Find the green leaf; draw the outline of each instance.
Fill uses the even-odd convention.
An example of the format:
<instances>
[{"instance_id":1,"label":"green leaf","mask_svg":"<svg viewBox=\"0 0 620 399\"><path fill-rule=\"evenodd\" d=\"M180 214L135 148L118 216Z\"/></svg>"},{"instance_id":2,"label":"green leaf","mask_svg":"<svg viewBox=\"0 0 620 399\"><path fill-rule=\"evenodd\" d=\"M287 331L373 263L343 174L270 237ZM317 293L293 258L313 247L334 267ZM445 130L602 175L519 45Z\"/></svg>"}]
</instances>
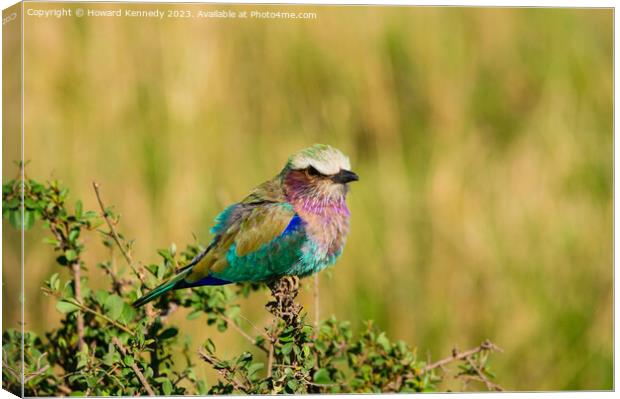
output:
<instances>
[{"instance_id":1,"label":"green leaf","mask_svg":"<svg viewBox=\"0 0 620 399\"><path fill-rule=\"evenodd\" d=\"M42 241L43 243L48 244L53 246L57 246L59 243L60 242L55 239L45 237Z\"/></svg>"},{"instance_id":2,"label":"green leaf","mask_svg":"<svg viewBox=\"0 0 620 399\"><path fill-rule=\"evenodd\" d=\"M126 366L131 367L134 363L134 358L130 355L126 355L123 357L123 361Z\"/></svg>"},{"instance_id":3,"label":"green leaf","mask_svg":"<svg viewBox=\"0 0 620 399\"><path fill-rule=\"evenodd\" d=\"M321 368L315 372L313 379L315 383L320 384L328 384L332 383L332 381L330 377L329 372L327 369Z\"/></svg>"},{"instance_id":4,"label":"green leaf","mask_svg":"<svg viewBox=\"0 0 620 399\"><path fill-rule=\"evenodd\" d=\"M18 210L14 210L9 213L9 215L8 219L11 226L17 229L21 229L21 212Z\"/></svg>"},{"instance_id":5,"label":"green leaf","mask_svg":"<svg viewBox=\"0 0 620 399\"><path fill-rule=\"evenodd\" d=\"M111 319L116 320L120 317L123 311L123 307L125 304L122 298L117 295L110 295L105 301L106 312Z\"/></svg>"},{"instance_id":6,"label":"green leaf","mask_svg":"<svg viewBox=\"0 0 620 399\"><path fill-rule=\"evenodd\" d=\"M55 291L57 291L59 287L60 282L58 273L55 273L51 275L48 281L49 288Z\"/></svg>"},{"instance_id":7,"label":"green leaf","mask_svg":"<svg viewBox=\"0 0 620 399\"><path fill-rule=\"evenodd\" d=\"M165 395L167 396L171 394L172 392L172 385L170 381L169 380L165 380L162 384L162 390L164 394Z\"/></svg>"},{"instance_id":8,"label":"green leaf","mask_svg":"<svg viewBox=\"0 0 620 399\"><path fill-rule=\"evenodd\" d=\"M103 356L102 360L104 364L108 366L112 366L114 364L115 360L115 353L113 348L109 347L109 349L107 353Z\"/></svg>"},{"instance_id":9,"label":"green leaf","mask_svg":"<svg viewBox=\"0 0 620 399\"><path fill-rule=\"evenodd\" d=\"M75 209L75 214L77 218L81 218L82 217L83 209L83 205L81 200L79 200L76 202Z\"/></svg>"},{"instance_id":10,"label":"green leaf","mask_svg":"<svg viewBox=\"0 0 620 399\"><path fill-rule=\"evenodd\" d=\"M390 348L390 344L389 340L386 335L385 332L382 332L377 338L377 343L382 346L385 351L388 351Z\"/></svg>"},{"instance_id":11,"label":"green leaf","mask_svg":"<svg viewBox=\"0 0 620 399\"><path fill-rule=\"evenodd\" d=\"M136 310L131 306L125 303L124 302L122 309L121 315L120 315L118 320L123 323L127 324L134 320L134 319L136 315Z\"/></svg>"},{"instance_id":12,"label":"green leaf","mask_svg":"<svg viewBox=\"0 0 620 399\"><path fill-rule=\"evenodd\" d=\"M298 380L292 379L287 382L287 386L292 390L295 391L299 385L297 381Z\"/></svg>"},{"instance_id":13,"label":"green leaf","mask_svg":"<svg viewBox=\"0 0 620 399\"><path fill-rule=\"evenodd\" d=\"M21 197L17 196L9 200L4 202L4 207L11 209L19 209L20 202L20 198Z\"/></svg>"},{"instance_id":14,"label":"green leaf","mask_svg":"<svg viewBox=\"0 0 620 399\"><path fill-rule=\"evenodd\" d=\"M226 313L227 313L228 317L234 320L237 317L241 310L239 306L231 306Z\"/></svg>"},{"instance_id":15,"label":"green leaf","mask_svg":"<svg viewBox=\"0 0 620 399\"><path fill-rule=\"evenodd\" d=\"M164 276L167 269L167 267L165 263L163 264L158 266L157 271L157 278L161 280Z\"/></svg>"},{"instance_id":16,"label":"green leaf","mask_svg":"<svg viewBox=\"0 0 620 399\"><path fill-rule=\"evenodd\" d=\"M70 232L68 237L69 241L74 242L78 237L80 233L80 230L78 229L72 229Z\"/></svg>"},{"instance_id":17,"label":"green leaf","mask_svg":"<svg viewBox=\"0 0 620 399\"><path fill-rule=\"evenodd\" d=\"M198 311L194 311L188 314L187 319L188 320L192 320L198 318L203 312L200 310L196 310Z\"/></svg>"},{"instance_id":18,"label":"green leaf","mask_svg":"<svg viewBox=\"0 0 620 399\"><path fill-rule=\"evenodd\" d=\"M64 198L65 200L69 192L69 189L67 188L62 188L59 193L58 195L59 199L63 200L64 202Z\"/></svg>"},{"instance_id":19,"label":"green leaf","mask_svg":"<svg viewBox=\"0 0 620 399\"><path fill-rule=\"evenodd\" d=\"M170 262L174 261L173 260L173 257L167 249L161 249L157 251L159 255L163 257L166 260Z\"/></svg>"},{"instance_id":20,"label":"green leaf","mask_svg":"<svg viewBox=\"0 0 620 399\"><path fill-rule=\"evenodd\" d=\"M207 392L207 387L204 381L201 380L197 382L196 387L199 395L205 395Z\"/></svg>"},{"instance_id":21,"label":"green leaf","mask_svg":"<svg viewBox=\"0 0 620 399\"><path fill-rule=\"evenodd\" d=\"M56 309L62 313L70 313L74 311L79 309L79 307L75 305L64 300L59 300L56 304Z\"/></svg>"},{"instance_id":22,"label":"green leaf","mask_svg":"<svg viewBox=\"0 0 620 399\"><path fill-rule=\"evenodd\" d=\"M208 353L214 353L215 349L215 345L211 339L210 338L207 338L206 342L205 340L205 349L206 349Z\"/></svg>"},{"instance_id":23,"label":"green leaf","mask_svg":"<svg viewBox=\"0 0 620 399\"><path fill-rule=\"evenodd\" d=\"M97 290L95 293L95 298L98 303L103 306L105 306L105 302L109 295L109 294L107 291L103 290Z\"/></svg>"},{"instance_id":24,"label":"green leaf","mask_svg":"<svg viewBox=\"0 0 620 399\"><path fill-rule=\"evenodd\" d=\"M282 346L281 350L282 354L286 355L290 353L292 351L294 343L293 342L289 342Z\"/></svg>"},{"instance_id":25,"label":"green leaf","mask_svg":"<svg viewBox=\"0 0 620 399\"><path fill-rule=\"evenodd\" d=\"M174 327L170 327L163 331L159 336L160 339L163 340L168 339L174 337L178 334L178 329Z\"/></svg>"},{"instance_id":26,"label":"green leaf","mask_svg":"<svg viewBox=\"0 0 620 399\"><path fill-rule=\"evenodd\" d=\"M77 353L78 362L77 367L79 369L87 365L88 363L89 358L88 347L87 345L84 345L81 350Z\"/></svg>"},{"instance_id":27,"label":"green leaf","mask_svg":"<svg viewBox=\"0 0 620 399\"><path fill-rule=\"evenodd\" d=\"M68 261L70 262L76 259L77 259L77 252L74 250L70 249L65 251L64 255L67 260Z\"/></svg>"},{"instance_id":28,"label":"green leaf","mask_svg":"<svg viewBox=\"0 0 620 399\"><path fill-rule=\"evenodd\" d=\"M34 210L38 208L38 202L33 199L29 197L26 197L24 200L24 204L27 209Z\"/></svg>"},{"instance_id":29,"label":"green leaf","mask_svg":"<svg viewBox=\"0 0 620 399\"><path fill-rule=\"evenodd\" d=\"M250 376L254 375L257 371L261 370L264 366L264 364L262 363L254 363L250 365L247 370L247 375Z\"/></svg>"},{"instance_id":30,"label":"green leaf","mask_svg":"<svg viewBox=\"0 0 620 399\"><path fill-rule=\"evenodd\" d=\"M34 225L35 221L35 212L31 211L25 211L24 214L24 228L25 230L29 229Z\"/></svg>"},{"instance_id":31,"label":"green leaf","mask_svg":"<svg viewBox=\"0 0 620 399\"><path fill-rule=\"evenodd\" d=\"M98 213L94 211L86 211L83 215L83 217L84 219L88 219L93 218L98 216Z\"/></svg>"}]
</instances>

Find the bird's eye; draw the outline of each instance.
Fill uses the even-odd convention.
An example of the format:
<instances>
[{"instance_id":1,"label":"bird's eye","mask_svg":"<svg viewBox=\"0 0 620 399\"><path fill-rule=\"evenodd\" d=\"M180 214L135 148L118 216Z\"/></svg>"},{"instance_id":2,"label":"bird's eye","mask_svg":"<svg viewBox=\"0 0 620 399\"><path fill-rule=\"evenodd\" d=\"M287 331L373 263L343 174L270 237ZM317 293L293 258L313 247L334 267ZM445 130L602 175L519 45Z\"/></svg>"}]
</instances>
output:
<instances>
[{"instance_id":1,"label":"bird's eye","mask_svg":"<svg viewBox=\"0 0 620 399\"><path fill-rule=\"evenodd\" d=\"M307 169L307 171L308 175L313 176L322 176L322 174L316 169L312 166L309 166Z\"/></svg>"}]
</instances>

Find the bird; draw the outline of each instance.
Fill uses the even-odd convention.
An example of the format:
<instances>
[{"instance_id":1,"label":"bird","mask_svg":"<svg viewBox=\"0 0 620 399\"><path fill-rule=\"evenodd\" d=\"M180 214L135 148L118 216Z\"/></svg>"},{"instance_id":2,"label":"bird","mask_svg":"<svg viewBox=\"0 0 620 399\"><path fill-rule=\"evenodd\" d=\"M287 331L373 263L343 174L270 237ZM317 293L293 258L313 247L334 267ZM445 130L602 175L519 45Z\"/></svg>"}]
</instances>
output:
<instances>
[{"instance_id":1,"label":"bird","mask_svg":"<svg viewBox=\"0 0 620 399\"><path fill-rule=\"evenodd\" d=\"M136 300L132 306L139 307L172 290L205 286L215 286L243 282L272 282L284 277L293 276L301 278L314 274L335 263L343 251L350 226L350 212L345 201L351 182L359 181L359 176L351 170L350 159L339 150L327 144L315 144L291 155L280 173L256 187L242 200L225 208L215 219L215 224L210 231L214 236L207 248L196 256L173 277Z\"/></svg>"}]
</instances>

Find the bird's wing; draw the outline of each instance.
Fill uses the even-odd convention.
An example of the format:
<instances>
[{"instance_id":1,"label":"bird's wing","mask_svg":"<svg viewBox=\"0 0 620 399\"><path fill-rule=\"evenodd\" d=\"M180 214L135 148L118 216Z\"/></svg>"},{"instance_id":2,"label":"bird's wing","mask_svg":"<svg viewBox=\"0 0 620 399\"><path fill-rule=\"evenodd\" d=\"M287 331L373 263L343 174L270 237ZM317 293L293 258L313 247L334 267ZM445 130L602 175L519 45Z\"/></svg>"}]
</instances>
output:
<instances>
[{"instance_id":1,"label":"bird's wing","mask_svg":"<svg viewBox=\"0 0 620 399\"><path fill-rule=\"evenodd\" d=\"M297 220L295 211L290 204L283 202L267 202L254 205L246 204L242 203L229 207L218 216L216 225L213 230L216 235L209 251L195 265L185 280L190 283L200 280L208 276L210 272L219 272L225 269L228 265L227 255L231 247L235 246L235 254L240 257L250 254L258 250L286 232L287 228Z\"/></svg>"},{"instance_id":2,"label":"bird's wing","mask_svg":"<svg viewBox=\"0 0 620 399\"><path fill-rule=\"evenodd\" d=\"M228 265L227 255L234 245L237 257L249 255L291 230L296 229L301 220L296 214L292 206L286 200L279 177L279 176L258 186L242 201L225 209L216 219L216 224L211 230L215 237L207 249L200 253L173 277L134 302L135 307L141 306L170 290L205 285L217 285L230 283L228 281L219 279L209 274L225 269Z\"/></svg>"}]
</instances>

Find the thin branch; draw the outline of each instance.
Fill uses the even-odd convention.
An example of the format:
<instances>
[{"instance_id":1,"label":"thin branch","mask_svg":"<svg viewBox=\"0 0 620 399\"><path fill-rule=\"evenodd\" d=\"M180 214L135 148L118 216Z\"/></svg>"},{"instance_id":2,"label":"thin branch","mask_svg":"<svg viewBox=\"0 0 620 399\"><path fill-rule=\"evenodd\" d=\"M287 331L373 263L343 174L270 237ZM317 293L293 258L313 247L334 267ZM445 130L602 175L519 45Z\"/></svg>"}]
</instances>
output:
<instances>
[{"instance_id":1,"label":"thin branch","mask_svg":"<svg viewBox=\"0 0 620 399\"><path fill-rule=\"evenodd\" d=\"M273 370L275 343L277 339L278 334L276 331L277 324L277 320L275 317L272 322L272 326L269 330L268 337L267 341L269 342L268 352L267 375L267 379L272 377Z\"/></svg>"},{"instance_id":2,"label":"thin branch","mask_svg":"<svg viewBox=\"0 0 620 399\"><path fill-rule=\"evenodd\" d=\"M102 199L99 189L99 184L93 181L92 184L100 207L102 216L110 230L110 235L117 245L126 261L136 276L143 282L143 274L141 273L134 267L132 259L130 255L127 250L122 243L120 237L116 231L112 222L109 217Z\"/></svg>"},{"instance_id":3,"label":"thin branch","mask_svg":"<svg viewBox=\"0 0 620 399\"><path fill-rule=\"evenodd\" d=\"M313 382L306 379L302 380L308 385L323 388L333 387L342 386L346 386L346 383L342 382L343 383L338 383L322 384Z\"/></svg>"},{"instance_id":4,"label":"thin branch","mask_svg":"<svg viewBox=\"0 0 620 399\"><path fill-rule=\"evenodd\" d=\"M93 180L92 184L101 210L101 214L105 221L110 231L107 235L111 237L118 247L127 263L134 274L141 281L142 285L145 285L145 278L142 265L138 268L135 266L132 258L127 248L123 245L122 241L109 217L102 199L98 183ZM148 303L145 308L145 312L148 318L152 319L156 316L151 303Z\"/></svg>"},{"instance_id":5,"label":"thin branch","mask_svg":"<svg viewBox=\"0 0 620 399\"><path fill-rule=\"evenodd\" d=\"M47 352L44 352L37 360L36 366L37 370L31 373L24 375L23 384L25 384L31 380L43 374L50 367L49 364L41 367L41 362L43 358L47 356ZM7 360L7 355L5 350L3 348L3 355L2 364L4 369L8 372L14 377L20 381L21 377L18 372L8 365Z\"/></svg>"},{"instance_id":6,"label":"thin branch","mask_svg":"<svg viewBox=\"0 0 620 399\"><path fill-rule=\"evenodd\" d=\"M25 376L24 380L24 384L36 377L44 373L49 367L49 365L46 365L36 371Z\"/></svg>"},{"instance_id":7,"label":"thin branch","mask_svg":"<svg viewBox=\"0 0 620 399\"><path fill-rule=\"evenodd\" d=\"M267 378L271 378L274 359L274 343L273 338L270 338L269 343L268 357L267 374Z\"/></svg>"},{"instance_id":8,"label":"thin branch","mask_svg":"<svg viewBox=\"0 0 620 399\"><path fill-rule=\"evenodd\" d=\"M129 334L134 337L135 333L126 326L110 318L105 315L94 310L86 306L79 302L65 299L60 299L63 301L71 304L77 307L83 311L94 315L95 316L103 319L109 323Z\"/></svg>"},{"instance_id":9,"label":"thin branch","mask_svg":"<svg viewBox=\"0 0 620 399\"><path fill-rule=\"evenodd\" d=\"M43 216L50 224L50 230L57 240L57 249L64 251L69 248L67 236L68 236L68 227L66 222L59 225L54 215L47 213ZM74 283L74 295L76 299L81 302L82 298L81 291L81 277L80 260L79 257L70 264L70 268ZM84 323L83 314L78 311L76 315L76 327L78 339L78 350L82 349L84 345Z\"/></svg>"},{"instance_id":10,"label":"thin branch","mask_svg":"<svg viewBox=\"0 0 620 399\"><path fill-rule=\"evenodd\" d=\"M150 396L155 396L155 393L146 379L140 370L137 366L135 362L134 362L131 367L145 389ZM124 356L128 353L127 352L117 337L113 337L112 340L115 346L119 347L118 348Z\"/></svg>"},{"instance_id":11,"label":"thin branch","mask_svg":"<svg viewBox=\"0 0 620 399\"><path fill-rule=\"evenodd\" d=\"M476 372L481 381L484 383L489 391L502 391L504 390L501 386L490 381L484 373L475 363L472 359L471 357L467 357L466 361L467 360L469 364Z\"/></svg>"},{"instance_id":12,"label":"thin branch","mask_svg":"<svg viewBox=\"0 0 620 399\"><path fill-rule=\"evenodd\" d=\"M247 394L249 393L249 388L244 384L238 381L234 377L234 372L229 368L219 366L221 362L216 358L207 353L201 348L198 352L199 356L205 361L213 366L216 371L237 390Z\"/></svg>"},{"instance_id":13,"label":"thin branch","mask_svg":"<svg viewBox=\"0 0 620 399\"><path fill-rule=\"evenodd\" d=\"M116 274L115 270L112 269L112 267L108 267L105 263L101 263L101 267L107 275L111 278L112 282L112 290L120 296L122 296L122 289L123 287L131 285L131 281L127 280L128 279L119 278Z\"/></svg>"},{"instance_id":14,"label":"thin branch","mask_svg":"<svg viewBox=\"0 0 620 399\"><path fill-rule=\"evenodd\" d=\"M434 363L428 365L421 370L422 373L425 373L436 368L441 367L452 362L461 360L465 360L469 357L477 353L484 351L497 351L502 352L502 349L497 346L490 341L486 339L481 345L477 347L460 353L455 349L453 351L452 356L445 358Z\"/></svg>"},{"instance_id":15,"label":"thin branch","mask_svg":"<svg viewBox=\"0 0 620 399\"><path fill-rule=\"evenodd\" d=\"M58 385L58 390L68 395L72 393L72 390L68 387L64 385Z\"/></svg>"},{"instance_id":16,"label":"thin branch","mask_svg":"<svg viewBox=\"0 0 620 399\"><path fill-rule=\"evenodd\" d=\"M71 268L73 276L75 293L74 291L76 301L80 302L82 301L81 288L81 273L79 259L71 264ZM78 340L78 350L81 351L84 345L84 321L83 314L78 310L76 317L76 325Z\"/></svg>"},{"instance_id":17,"label":"thin branch","mask_svg":"<svg viewBox=\"0 0 620 399\"><path fill-rule=\"evenodd\" d=\"M16 378L18 380L21 382L21 375L11 367L8 364L6 359L7 359L6 353L3 348L4 355L2 359L3 368Z\"/></svg>"},{"instance_id":18,"label":"thin branch","mask_svg":"<svg viewBox=\"0 0 620 399\"><path fill-rule=\"evenodd\" d=\"M115 366L109 370L102 376L99 379L96 383L95 385L97 385L101 383L104 379L106 377L108 377L112 375L118 368L119 367L118 364L117 365L113 365Z\"/></svg>"},{"instance_id":19,"label":"thin branch","mask_svg":"<svg viewBox=\"0 0 620 399\"><path fill-rule=\"evenodd\" d=\"M269 339L269 337L264 331L260 329L247 318L244 316L240 314L237 316L242 319L252 327L257 333L262 335L264 338Z\"/></svg>"},{"instance_id":20,"label":"thin branch","mask_svg":"<svg viewBox=\"0 0 620 399\"><path fill-rule=\"evenodd\" d=\"M263 346L258 344L255 338L252 337L242 329L239 325L235 323L233 319L232 319L223 312L219 311L217 312L227 323L227 324L234 328L241 335L247 340L251 343L267 353L267 349ZM270 339L269 336L268 339Z\"/></svg>"},{"instance_id":21,"label":"thin branch","mask_svg":"<svg viewBox=\"0 0 620 399\"><path fill-rule=\"evenodd\" d=\"M172 384L174 386L178 385L180 382L189 376L189 373L186 371L184 371L180 373L177 378Z\"/></svg>"}]
</instances>

